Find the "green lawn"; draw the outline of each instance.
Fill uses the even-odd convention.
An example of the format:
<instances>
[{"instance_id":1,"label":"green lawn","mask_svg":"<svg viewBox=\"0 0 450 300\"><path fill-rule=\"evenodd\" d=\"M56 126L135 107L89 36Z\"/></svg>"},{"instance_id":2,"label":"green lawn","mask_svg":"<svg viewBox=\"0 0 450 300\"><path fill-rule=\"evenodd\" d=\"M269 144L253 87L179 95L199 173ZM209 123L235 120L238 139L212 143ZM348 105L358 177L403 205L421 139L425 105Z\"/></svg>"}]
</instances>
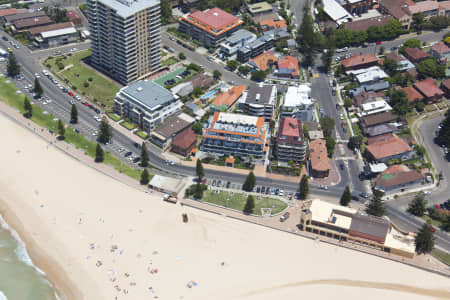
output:
<instances>
[{"instance_id":1,"label":"green lawn","mask_svg":"<svg viewBox=\"0 0 450 300\"><path fill-rule=\"evenodd\" d=\"M427 222L429 222L433 225L439 227L440 227L441 223L440 221L433 219L427 215L425 215L421 218L423 219Z\"/></svg>"},{"instance_id":2,"label":"green lawn","mask_svg":"<svg viewBox=\"0 0 450 300\"><path fill-rule=\"evenodd\" d=\"M132 129L136 128L136 125L132 123L125 121L123 121L119 124L121 125L127 129L130 130L134 130Z\"/></svg>"},{"instance_id":3,"label":"green lawn","mask_svg":"<svg viewBox=\"0 0 450 300\"><path fill-rule=\"evenodd\" d=\"M112 112L108 112L107 114L110 118L116 122L120 121L122 118L118 115L117 114Z\"/></svg>"},{"instance_id":4,"label":"green lawn","mask_svg":"<svg viewBox=\"0 0 450 300\"><path fill-rule=\"evenodd\" d=\"M450 266L450 254L448 253L435 248L435 249L432 250L431 254L439 260Z\"/></svg>"},{"instance_id":5,"label":"green lawn","mask_svg":"<svg viewBox=\"0 0 450 300\"><path fill-rule=\"evenodd\" d=\"M61 72L56 64L56 57L53 57L46 60L45 65L50 65L50 68L63 82L66 77L72 86L75 86L77 91L87 96L92 101L98 103L103 107L107 109L111 109L113 105L113 100L120 87L117 83L107 79L92 69L81 63L81 60L91 55L90 50L75 52L72 56L69 56L61 61L64 66L74 65L71 67ZM88 87L84 87L85 82L88 82L89 86ZM92 82L87 80L92 77Z\"/></svg>"},{"instance_id":6,"label":"green lawn","mask_svg":"<svg viewBox=\"0 0 450 300\"><path fill-rule=\"evenodd\" d=\"M163 50L161 50L161 51L161 57L163 57L167 55L169 54L165 51Z\"/></svg>"},{"instance_id":7,"label":"green lawn","mask_svg":"<svg viewBox=\"0 0 450 300\"><path fill-rule=\"evenodd\" d=\"M136 131L136 134L143 139L145 139L149 136L148 135L146 132L139 130L140 131Z\"/></svg>"},{"instance_id":8,"label":"green lawn","mask_svg":"<svg viewBox=\"0 0 450 300\"><path fill-rule=\"evenodd\" d=\"M178 60L176 58L172 57L169 58L165 60L161 61L161 65L164 66L169 66L174 64L178 62Z\"/></svg>"},{"instance_id":9,"label":"green lawn","mask_svg":"<svg viewBox=\"0 0 450 300\"><path fill-rule=\"evenodd\" d=\"M4 81L8 80L4 77L0 79L0 100L13 107L18 108L20 112L24 112L23 106L24 96L23 94L16 94L17 88L11 83L8 84ZM82 135L76 133L71 127L67 127L64 140L66 143L74 145L78 149L83 149L88 156L94 158L95 156L96 143L87 139ZM127 175L137 180L141 179L140 178L141 171L133 168L125 164L110 153L106 151L105 156L105 163L114 167L118 171ZM31 120L37 124L48 129L52 129L55 133L57 129L57 123L53 120L55 117L48 113L44 113L43 109L36 105L33 105L33 112Z\"/></svg>"},{"instance_id":10,"label":"green lawn","mask_svg":"<svg viewBox=\"0 0 450 300\"><path fill-rule=\"evenodd\" d=\"M206 202L238 210L243 211L247 199L242 193L235 193L231 195L227 192L220 191L219 193L214 193L216 192L212 190L208 190L204 192L202 200ZM272 208L272 215L280 212L287 208L287 204L277 199L262 197L264 198L259 199L255 195L255 204L254 215L261 215L261 208ZM229 198L229 200L226 199Z\"/></svg>"}]
</instances>

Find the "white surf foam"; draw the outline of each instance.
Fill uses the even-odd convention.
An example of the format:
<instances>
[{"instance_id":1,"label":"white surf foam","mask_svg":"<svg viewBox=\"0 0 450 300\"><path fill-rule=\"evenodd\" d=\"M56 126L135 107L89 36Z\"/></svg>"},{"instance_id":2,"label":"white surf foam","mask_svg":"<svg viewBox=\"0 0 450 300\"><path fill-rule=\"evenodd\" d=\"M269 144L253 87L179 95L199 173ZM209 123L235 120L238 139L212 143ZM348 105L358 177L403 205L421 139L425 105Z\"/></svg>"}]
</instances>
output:
<instances>
[{"instance_id":1,"label":"white surf foam","mask_svg":"<svg viewBox=\"0 0 450 300\"><path fill-rule=\"evenodd\" d=\"M0 300L8 300L8 299L4 294L4 293L0 291Z\"/></svg>"},{"instance_id":2,"label":"white surf foam","mask_svg":"<svg viewBox=\"0 0 450 300\"><path fill-rule=\"evenodd\" d=\"M0 223L1 227L10 232L11 236L16 240L17 244L17 246L15 250L14 250L18 259L24 263L32 267L39 273L45 276L45 272L44 272L34 265L32 261L27 252L25 243L21 240L17 232L8 225L4 220L0 214Z\"/></svg>"}]
</instances>

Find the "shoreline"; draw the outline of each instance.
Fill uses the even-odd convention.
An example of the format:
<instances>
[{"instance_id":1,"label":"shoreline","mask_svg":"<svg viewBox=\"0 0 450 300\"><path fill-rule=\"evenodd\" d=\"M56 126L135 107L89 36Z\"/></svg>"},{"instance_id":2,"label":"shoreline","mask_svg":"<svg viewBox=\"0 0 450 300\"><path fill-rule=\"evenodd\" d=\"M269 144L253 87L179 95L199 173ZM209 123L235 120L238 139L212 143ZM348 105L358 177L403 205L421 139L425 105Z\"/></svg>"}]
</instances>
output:
<instances>
[{"instance_id":1,"label":"shoreline","mask_svg":"<svg viewBox=\"0 0 450 300\"><path fill-rule=\"evenodd\" d=\"M8 205L6 199L5 201L0 193L0 214L4 221L18 234L20 239L24 244L34 266L46 274L43 276L51 283L52 287L60 300L74 300L83 299L81 291L77 288L76 284L72 281L62 266L59 265L58 261L53 258L39 246L39 242L34 239L31 233L25 230L23 224L19 218Z\"/></svg>"}]
</instances>

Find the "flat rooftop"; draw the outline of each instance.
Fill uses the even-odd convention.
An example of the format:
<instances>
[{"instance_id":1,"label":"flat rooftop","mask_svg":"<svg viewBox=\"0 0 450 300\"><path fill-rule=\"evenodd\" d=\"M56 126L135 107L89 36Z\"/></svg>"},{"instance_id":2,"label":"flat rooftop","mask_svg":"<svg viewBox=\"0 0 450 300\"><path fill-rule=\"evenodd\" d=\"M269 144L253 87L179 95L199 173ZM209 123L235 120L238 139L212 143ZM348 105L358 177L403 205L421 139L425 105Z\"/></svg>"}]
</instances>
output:
<instances>
[{"instance_id":1,"label":"flat rooftop","mask_svg":"<svg viewBox=\"0 0 450 300\"><path fill-rule=\"evenodd\" d=\"M144 9L157 5L159 6L160 2L159 0L97 0L101 3L107 6L116 11L117 15L121 16L123 18L127 18Z\"/></svg>"},{"instance_id":2,"label":"flat rooftop","mask_svg":"<svg viewBox=\"0 0 450 300\"><path fill-rule=\"evenodd\" d=\"M132 98L153 110L170 102L174 100L175 98L171 92L157 84L151 81L146 80L142 80L133 83L121 89L120 93Z\"/></svg>"}]
</instances>

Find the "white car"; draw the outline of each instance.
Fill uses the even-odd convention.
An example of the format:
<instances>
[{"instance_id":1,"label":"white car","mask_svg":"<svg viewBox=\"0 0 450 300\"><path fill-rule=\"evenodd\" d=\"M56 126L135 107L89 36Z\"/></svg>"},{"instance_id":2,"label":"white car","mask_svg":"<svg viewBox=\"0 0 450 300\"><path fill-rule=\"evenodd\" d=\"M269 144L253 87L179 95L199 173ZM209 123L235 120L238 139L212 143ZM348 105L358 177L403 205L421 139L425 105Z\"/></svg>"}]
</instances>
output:
<instances>
[{"instance_id":1,"label":"white car","mask_svg":"<svg viewBox=\"0 0 450 300\"><path fill-rule=\"evenodd\" d=\"M37 78L40 78L40 75L37 73L36 73L33 75Z\"/></svg>"},{"instance_id":2,"label":"white car","mask_svg":"<svg viewBox=\"0 0 450 300\"><path fill-rule=\"evenodd\" d=\"M97 136L97 132L95 130L92 134L93 136Z\"/></svg>"},{"instance_id":3,"label":"white car","mask_svg":"<svg viewBox=\"0 0 450 300\"><path fill-rule=\"evenodd\" d=\"M48 76L49 74L49 72L48 71L44 69L43 71L42 69L42 74L43 72L44 76Z\"/></svg>"},{"instance_id":4,"label":"white car","mask_svg":"<svg viewBox=\"0 0 450 300\"><path fill-rule=\"evenodd\" d=\"M424 191L425 196L426 195L430 195L431 193L431 191Z\"/></svg>"},{"instance_id":5,"label":"white car","mask_svg":"<svg viewBox=\"0 0 450 300\"><path fill-rule=\"evenodd\" d=\"M340 117L341 118L339 119L344 120L344 116L341 112Z\"/></svg>"}]
</instances>

